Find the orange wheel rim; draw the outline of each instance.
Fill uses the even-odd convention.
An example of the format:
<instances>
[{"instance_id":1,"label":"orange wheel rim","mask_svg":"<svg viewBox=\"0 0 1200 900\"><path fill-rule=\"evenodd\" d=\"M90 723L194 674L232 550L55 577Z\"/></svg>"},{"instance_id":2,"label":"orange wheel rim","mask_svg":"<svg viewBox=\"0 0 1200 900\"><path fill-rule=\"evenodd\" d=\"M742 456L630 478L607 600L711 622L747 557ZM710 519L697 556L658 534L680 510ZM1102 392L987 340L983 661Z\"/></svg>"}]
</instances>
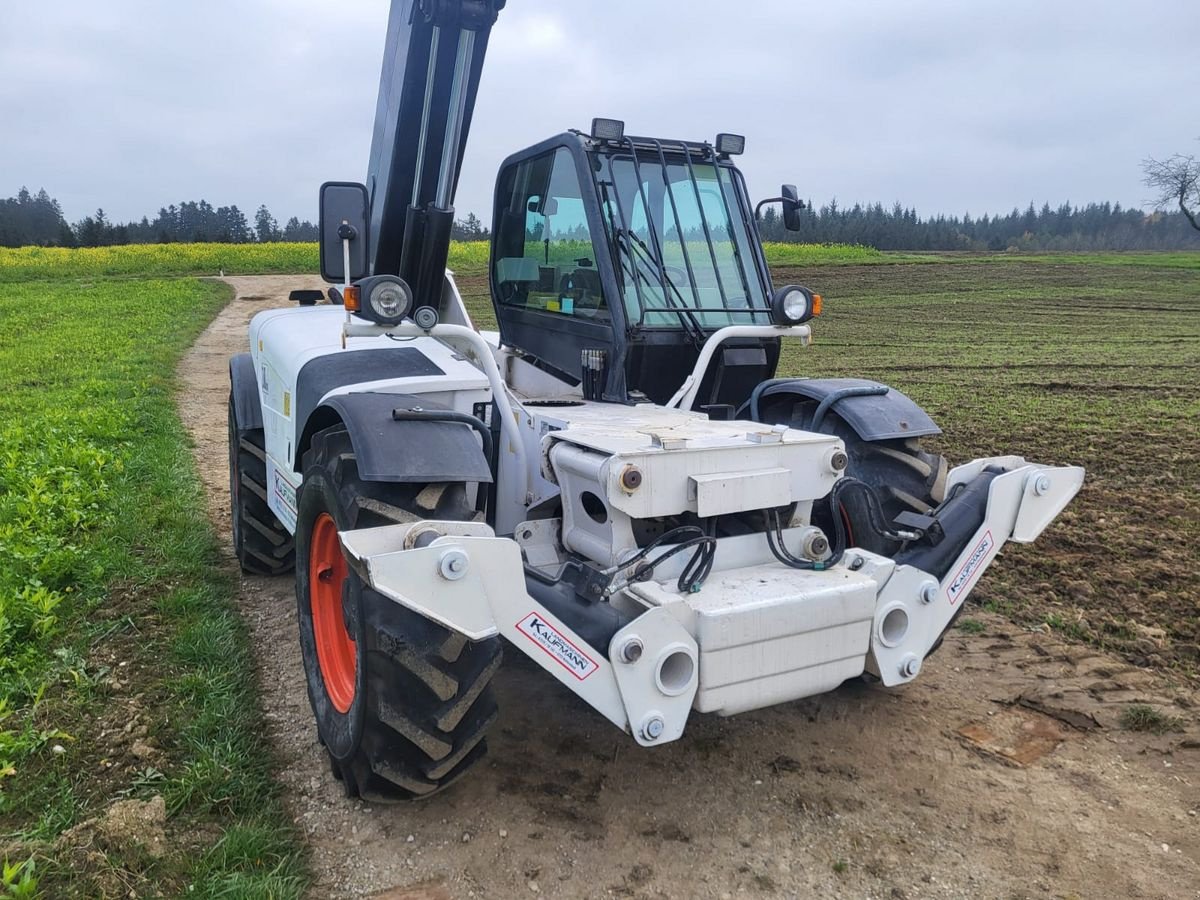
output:
<instances>
[{"instance_id":1,"label":"orange wheel rim","mask_svg":"<svg viewBox=\"0 0 1200 900\"><path fill-rule=\"evenodd\" d=\"M326 691L334 707L341 713L346 713L352 704L356 688L356 645L345 625L342 601L343 586L347 575L347 566L339 544L336 524L328 513L321 513L314 523L309 558L309 584L314 636L319 667Z\"/></svg>"}]
</instances>

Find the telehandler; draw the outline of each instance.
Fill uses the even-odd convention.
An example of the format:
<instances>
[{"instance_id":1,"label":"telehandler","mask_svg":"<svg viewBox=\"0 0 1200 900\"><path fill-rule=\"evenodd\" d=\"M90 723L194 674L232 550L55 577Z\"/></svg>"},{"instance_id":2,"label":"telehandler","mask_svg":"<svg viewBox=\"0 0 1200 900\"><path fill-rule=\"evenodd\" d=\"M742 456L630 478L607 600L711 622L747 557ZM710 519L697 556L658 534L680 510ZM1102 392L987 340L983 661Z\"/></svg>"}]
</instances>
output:
<instances>
[{"instance_id":1,"label":"telehandler","mask_svg":"<svg viewBox=\"0 0 1200 900\"><path fill-rule=\"evenodd\" d=\"M327 183L320 190L321 270L332 302L261 312L249 328L249 351L230 360L229 438L234 547L246 573L295 573L302 656L319 736L348 794L382 802L426 797L449 785L481 758L497 708L490 684L500 665L502 637L644 747L678 740L692 712L730 715L825 692L864 674L892 687L914 680L1005 541L1032 542L1078 492L1083 469L1032 464L1017 455L979 459L954 467L920 443L940 430L903 392L861 378L775 378L783 341L807 343L823 298L802 285L773 286L756 225L757 211L735 162L746 141L726 132L707 142L638 137L610 118L549 138L504 160L496 184L488 276L499 332L477 330L447 267L456 186L489 36L506 0L392 0L367 184ZM790 228L799 223L801 202L794 186L774 198Z\"/></svg>"}]
</instances>

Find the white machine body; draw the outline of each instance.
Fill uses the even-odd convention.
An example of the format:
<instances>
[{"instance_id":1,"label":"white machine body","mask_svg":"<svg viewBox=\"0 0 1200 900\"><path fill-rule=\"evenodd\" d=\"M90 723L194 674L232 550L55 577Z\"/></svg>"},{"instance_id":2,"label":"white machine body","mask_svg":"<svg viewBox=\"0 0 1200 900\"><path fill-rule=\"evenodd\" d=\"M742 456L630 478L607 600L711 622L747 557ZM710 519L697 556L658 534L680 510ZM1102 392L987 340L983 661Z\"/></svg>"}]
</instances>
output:
<instances>
[{"instance_id":1,"label":"white machine body","mask_svg":"<svg viewBox=\"0 0 1200 900\"><path fill-rule=\"evenodd\" d=\"M845 447L839 437L741 421L712 421L704 414L646 403L632 406L584 401L580 393L500 345L496 335L473 331L452 278L447 280L443 323L427 331L409 323L389 329L343 324L344 312L336 306L261 312L250 327L251 348L261 393L272 510L291 531L301 479L298 451L306 413L338 393L365 392L417 395L437 405L467 414L495 404L501 418L494 528L480 522L422 522L344 532L340 537L349 562L377 592L476 641L500 634L644 746L679 738L692 711L729 715L821 693L868 671L890 686L912 680L976 583L1007 541L1031 542L1058 515L1083 484L1082 468L1037 466L1018 457L976 460L951 470L947 487L968 482L991 464L1006 470L991 481L983 523L943 578L852 547L835 566L802 571L779 563L760 532L717 538L711 573L697 592L681 593L677 584L689 554L678 554L654 566L651 578L618 580L602 598L629 619L606 647L593 647L527 590L530 576L553 580L571 558L617 570L644 546L656 520L691 513L701 518L788 506L794 511L781 530L788 550L801 556L812 537L811 513L843 475ZM428 373L338 383L320 397L299 397L296 386L305 364L341 354L399 347L415 349L434 368ZM807 338L807 329L762 328L775 334ZM680 389L685 395L703 373L692 373Z\"/></svg>"}]
</instances>

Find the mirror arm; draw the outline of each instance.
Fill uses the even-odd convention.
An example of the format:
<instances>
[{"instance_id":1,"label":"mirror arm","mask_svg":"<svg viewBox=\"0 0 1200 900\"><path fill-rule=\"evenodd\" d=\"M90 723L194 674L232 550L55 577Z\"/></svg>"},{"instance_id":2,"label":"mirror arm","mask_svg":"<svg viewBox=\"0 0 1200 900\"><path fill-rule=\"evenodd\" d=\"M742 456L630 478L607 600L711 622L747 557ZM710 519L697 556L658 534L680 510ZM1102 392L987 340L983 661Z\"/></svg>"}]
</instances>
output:
<instances>
[{"instance_id":1,"label":"mirror arm","mask_svg":"<svg viewBox=\"0 0 1200 900\"><path fill-rule=\"evenodd\" d=\"M760 219L760 210L766 205L776 203L783 203L788 199L781 196L779 197L764 199L757 204L754 211L754 217L756 221Z\"/></svg>"},{"instance_id":2,"label":"mirror arm","mask_svg":"<svg viewBox=\"0 0 1200 900\"><path fill-rule=\"evenodd\" d=\"M342 238L344 278L343 291L343 297L351 283L351 252L350 247L352 237L356 236L356 230L345 219L338 230L338 235ZM351 310L345 309L345 321L347 325L351 322ZM343 337L343 348L345 343Z\"/></svg>"}]
</instances>

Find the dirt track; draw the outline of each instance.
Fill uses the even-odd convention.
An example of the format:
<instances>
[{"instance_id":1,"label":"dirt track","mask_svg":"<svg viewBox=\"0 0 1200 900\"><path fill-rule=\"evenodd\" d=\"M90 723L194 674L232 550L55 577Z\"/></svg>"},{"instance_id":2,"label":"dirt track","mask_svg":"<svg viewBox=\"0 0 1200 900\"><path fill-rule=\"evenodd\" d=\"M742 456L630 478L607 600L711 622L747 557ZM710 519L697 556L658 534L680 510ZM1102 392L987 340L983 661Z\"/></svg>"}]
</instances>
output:
<instances>
[{"instance_id":1,"label":"dirt track","mask_svg":"<svg viewBox=\"0 0 1200 900\"><path fill-rule=\"evenodd\" d=\"M1200 897L1200 729L1193 695L1110 656L971 611L987 628L983 634L952 633L916 683L897 692L855 684L821 698L728 719L695 717L682 741L645 751L511 651L497 682L502 717L490 736L490 759L445 794L416 806L373 808L344 799L319 750L301 675L291 579L244 578L240 602L257 647L266 723L282 761L281 779L289 807L311 842L317 897L378 895L396 900L477 897L811 897ZM225 437L228 356L245 348L245 323L258 310L285 303L288 289L317 286L301 276L227 278L239 293L181 363L180 412L193 437L215 529L229 534ZM1158 737L1120 730L1119 713L1130 702L1148 702L1181 719L1185 730Z\"/></svg>"}]
</instances>

